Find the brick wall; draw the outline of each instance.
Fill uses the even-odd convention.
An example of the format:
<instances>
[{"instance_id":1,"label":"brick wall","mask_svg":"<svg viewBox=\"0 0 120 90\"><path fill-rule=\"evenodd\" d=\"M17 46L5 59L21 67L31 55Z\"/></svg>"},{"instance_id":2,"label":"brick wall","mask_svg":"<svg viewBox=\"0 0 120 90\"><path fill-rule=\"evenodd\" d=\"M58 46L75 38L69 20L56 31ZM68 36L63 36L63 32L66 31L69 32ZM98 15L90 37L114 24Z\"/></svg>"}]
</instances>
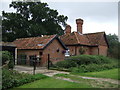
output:
<instances>
[{"instance_id":1,"label":"brick wall","mask_svg":"<svg viewBox=\"0 0 120 90\"><path fill-rule=\"evenodd\" d=\"M80 50L79 52L80 48L84 48L85 49L85 53L83 54L90 55L98 55L98 47L94 47L82 46L68 46L68 47L70 51L70 55L76 55L74 54L79 55L80 55Z\"/></svg>"},{"instance_id":2,"label":"brick wall","mask_svg":"<svg viewBox=\"0 0 120 90\"><path fill-rule=\"evenodd\" d=\"M107 52L108 48L107 46L99 46L99 55L107 56Z\"/></svg>"},{"instance_id":3,"label":"brick wall","mask_svg":"<svg viewBox=\"0 0 120 90\"><path fill-rule=\"evenodd\" d=\"M78 46L77 49L77 55L80 55L80 49L83 48L84 48L85 52L84 54L89 55L89 47L85 46Z\"/></svg>"},{"instance_id":4,"label":"brick wall","mask_svg":"<svg viewBox=\"0 0 120 90\"><path fill-rule=\"evenodd\" d=\"M40 54L38 53L42 51L43 50L19 50L18 49L17 54L20 55L22 54L27 55L27 65L31 64L30 63L30 61L28 60L30 60L29 56L36 55L36 56Z\"/></svg>"},{"instance_id":5,"label":"brick wall","mask_svg":"<svg viewBox=\"0 0 120 90\"><path fill-rule=\"evenodd\" d=\"M53 42L43 51L43 55L49 56L47 55L50 54L50 61L52 61L52 63L55 63L59 61L64 60L65 56L65 54L63 54L63 50L65 50L61 45L57 39L53 40ZM47 60L45 60L46 62L47 64ZM48 58L48 57L47 56L47 58Z\"/></svg>"},{"instance_id":6,"label":"brick wall","mask_svg":"<svg viewBox=\"0 0 120 90\"><path fill-rule=\"evenodd\" d=\"M70 51L70 53L69 51L70 55L75 55L75 50L76 46L67 46Z\"/></svg>"},{"instance_id":7,"label":"brick wall","mask_svg":"<svg viewBox=\"0 0 120 90\"><path fill-rule=\"evenodd\" d=\"M98 47L90 47L90 53L89 51L90 55L98 55L99 53Z\"/></svg>"},{"instance_id":8,"label":"brick wall","mask_svg":"<svg viewBox=\"0 0 120 90\"><path fill-rule=\"evenodd\" d=\"M70 54L71 56L77 54L75 55L80 55L80 52L79 51L81 47L82 47L86 50L84 54L89 55L98 55L99 54L100 55L107 56L107 53L108 47L106 46L92 47L82 46L67 46L69 48L70 52Z\"/></svg>"},{"instance_id":9,"label":"brick wall","mask_svg":"<svg viewBox=\"0 0 120 90\"><path fill-rule=\"evenodd\" d=\"M56 63L57 61L64 60L65 56L65 54L63 54L63 50L65 50L62 46L57 39L55 39L48 45L50 46L48 46L43 50L18 50L18 55L23 54L27 55L27 62L28 66L30 63L29 59L30 60L29 56L33 55L37 55L36 56L40 54L40 52L42 52L40 66L46 66L47 64L48 58L48 54L50 54L50 61L51 59L52 63Z\"/></svg>"}]
</instances>

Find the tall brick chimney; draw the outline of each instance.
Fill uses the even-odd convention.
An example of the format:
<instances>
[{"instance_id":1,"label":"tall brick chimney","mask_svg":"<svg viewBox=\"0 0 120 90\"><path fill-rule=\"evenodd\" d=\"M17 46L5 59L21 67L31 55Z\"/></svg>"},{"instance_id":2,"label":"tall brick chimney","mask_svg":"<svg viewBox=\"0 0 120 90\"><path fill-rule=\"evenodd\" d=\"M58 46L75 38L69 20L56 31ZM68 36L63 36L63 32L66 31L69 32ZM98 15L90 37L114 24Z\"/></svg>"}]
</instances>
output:
<instances>
[{"instance_id":1,"label":"tall brick chimney","mask_svg":"<svg viewBox=\"0 0 120 90\"><path fill-rule=\"evenodd\" d=\"M65 34L70 34L71 32L71 26L70 25L66 25L65 32Z\"/></svg>"},{"instance_id":2,"label":"tall brick chimney","mask_svg":"<svg viewBox=\"0 0 120 90\"><path fill-rule=\"evenodd\" d=\"M83 20L81 19L76 19L77 28L77 32L80 32L82 35L82 30Z\"/></svg>"}]
</instances>

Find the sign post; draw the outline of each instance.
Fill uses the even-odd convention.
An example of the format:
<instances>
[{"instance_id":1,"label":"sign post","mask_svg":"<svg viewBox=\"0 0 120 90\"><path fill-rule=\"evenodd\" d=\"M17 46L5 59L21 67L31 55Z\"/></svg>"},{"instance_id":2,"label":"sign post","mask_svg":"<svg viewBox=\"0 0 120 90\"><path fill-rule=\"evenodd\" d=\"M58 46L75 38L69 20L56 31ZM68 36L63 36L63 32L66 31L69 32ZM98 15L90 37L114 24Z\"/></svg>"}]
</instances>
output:
<instances>
[{"instance_id":1,"label":"sign post","mask_svg":"<svg viewBox=\"0 0 120 90\"><path fill-rule=\"evenodd\" d=\"M35 72L37 63L37 61L38 63L40 58L38 54L36 58L35 56L33 59L33 67L34 65L33 71L33 75L35 75Z\"/></svg>"},{"instance_id":2,"label":"sign post","mask_svg":"<svg viewBox=\"0 0 120 90\"><path fill-rule=\"evenodd\" d=\"M34 66L33 71L33 75L35 75L36 65L36 59L34 57L33 64L33 68Z\"/></svg>"}]
</instances>

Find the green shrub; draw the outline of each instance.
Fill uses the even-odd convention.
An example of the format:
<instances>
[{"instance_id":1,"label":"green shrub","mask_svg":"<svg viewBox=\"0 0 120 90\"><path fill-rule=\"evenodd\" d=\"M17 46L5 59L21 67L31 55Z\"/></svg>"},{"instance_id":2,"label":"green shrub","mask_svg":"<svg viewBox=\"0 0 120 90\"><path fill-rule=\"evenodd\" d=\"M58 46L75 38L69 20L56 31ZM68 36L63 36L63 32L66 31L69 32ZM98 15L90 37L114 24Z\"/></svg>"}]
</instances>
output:
<instances>
[{"instance_id":1,"label":"green shrub","mask_svg":"<svg viewBox=\"0 0 120 90\"><path fill-rule=\"evenodd\" d=\"M8 67L9 69L13 69L14 67L14 61L13 57L10 52L6 51L1 51L0 54L1 52L0 58L2 58L2 65L7 64L8 61Z\"/></svg>"},{"instance_id":2,"label":"green shrub","mask_svg":"<svg viewBox=\"0 0 120 90\"><path fill-rule=\"evenodd\" d=\"M33 75L22 73L18 73L17 71L4 69L2 71L2 89L6 90L7 89L22 85L28 83L33 82L33 81L42 79L47 77L47 76L40 74Z\"/></svg>"},{"instance_id":3,"label":"green shrub","mask_svg":"<svg viewBox=\"0 0 120 90\"><path fill-rule=\"evenodd\" d=\"M80 73L87 72L100 71L110 69L119 67L118 66L118 60L109 58L104 56L92 55L81 55L77 56L74 56L70 57L63 61L57 62L55 65L58 70L67 69L68 69L68 71Z\"/></svg>"},{"instance_id":4,"label":"green shrub","mask_svg":"<svg viewBox=\"0 0 120 90\"><path fill-rule=\"evenodd\" d=\"M110 63L111 61L111 59L107 57L103 56L93 55L81 55L77 56L73 56L68 58L68 60L73 60L74 61L79 65L86 64L84 65L93 64L91 63L97 64Z\"/></svg>"},{"instance_id":5,"label":"green shrub","mask_svg":"<svg viewBox=\"0 0 120 90\"><path fill-rule=\"evenodd\" d=\"M108 64L116 62L116 60L115 59L111 59L107 57L103 56L91 55L80 55L78 56L74 56L70 57L63 61L58 62L54 65L58 68L66 68L77 67L81 65L97 64L101 65L104 64Z\"/></svg>"},{"instance_id":6,"label":"green shrub","mask_svg":"<svg viewBox=\"0 0 120 90\"><path fill-rule=\"evenodd\" d=\"M0 54L1 52L0 58L2 58L2 65L6 63L5 62L10 60L11 59L10 55L11 57L10 52L6 51L0 51Z\"/></svg>"},{"instance_id":7,"label":"green shrub","mask_svg":"<svg viewBox=\"0 0 120 90\"><path fill-rule=\"evenodd\" d=\"M78 67L73 67L69 69L72 73L79 73L92 72L97 71L108 70L114 68L118 68L118 67L117 63L112 63L114 64L100 64L102 65L96 64L82 65Z\"/></svg>"},{"instance_id":8,"label":"green shrub","mask_svg":"<svg viewBox=\"0 0 120 90\"><path fill-rule=\"evenodd\" d=\"M76 63L72 60L65 60L63 61L58 62L54 65L58 68L66 68L75 67L76 65Z\"/></svg>"}]
</instances>

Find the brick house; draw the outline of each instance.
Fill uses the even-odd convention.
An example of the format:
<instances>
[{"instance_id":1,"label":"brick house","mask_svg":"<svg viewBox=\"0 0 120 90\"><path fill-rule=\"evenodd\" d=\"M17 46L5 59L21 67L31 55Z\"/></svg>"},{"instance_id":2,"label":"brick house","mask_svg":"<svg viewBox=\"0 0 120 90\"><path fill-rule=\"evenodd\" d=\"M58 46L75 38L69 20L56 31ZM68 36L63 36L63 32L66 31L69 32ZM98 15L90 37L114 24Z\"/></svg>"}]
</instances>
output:
<instances>
[{"instance_id":1,"label":"brick house","mask_svg":"<svg viewBox=\"0 0 120 90\"><path fill-rule=\"evenodd\" d=\"M93 33L83 34L82 31L83 20L81 19L76 19L77 28L77 32L72 32L71 34L71 26L69 25L66 26L65 30L65 34L60 37L60 38L63 42L68 48L70 51L69 50L70 55L77 55L81 54L94 55L100 55L107 56L107 51L109 46L107 41L105 32L101 32Z\"/></svg>"},{"instance_id":2,"label":"brick house","mask_svg":"<svg viewBox=\"0 0 120 90\"><path fill-rule=\"evenodd\" d=\"M33 58L37 57L41 60L39 61L38 61L37 65L40 66L46 66L48 61L48 53L50 57L50 62L51 60L53 64L54 63L61 60L64 60L65 56L64 51L68 49L66 47L58 37L57 35L46 35L42 37L37 37L23 38L17 39L13 42L17 47L17 56L18 54L17 64L33 65ZM23 60L22 64L21 61L21 60Z\"/></svg>"}]
</instances>

